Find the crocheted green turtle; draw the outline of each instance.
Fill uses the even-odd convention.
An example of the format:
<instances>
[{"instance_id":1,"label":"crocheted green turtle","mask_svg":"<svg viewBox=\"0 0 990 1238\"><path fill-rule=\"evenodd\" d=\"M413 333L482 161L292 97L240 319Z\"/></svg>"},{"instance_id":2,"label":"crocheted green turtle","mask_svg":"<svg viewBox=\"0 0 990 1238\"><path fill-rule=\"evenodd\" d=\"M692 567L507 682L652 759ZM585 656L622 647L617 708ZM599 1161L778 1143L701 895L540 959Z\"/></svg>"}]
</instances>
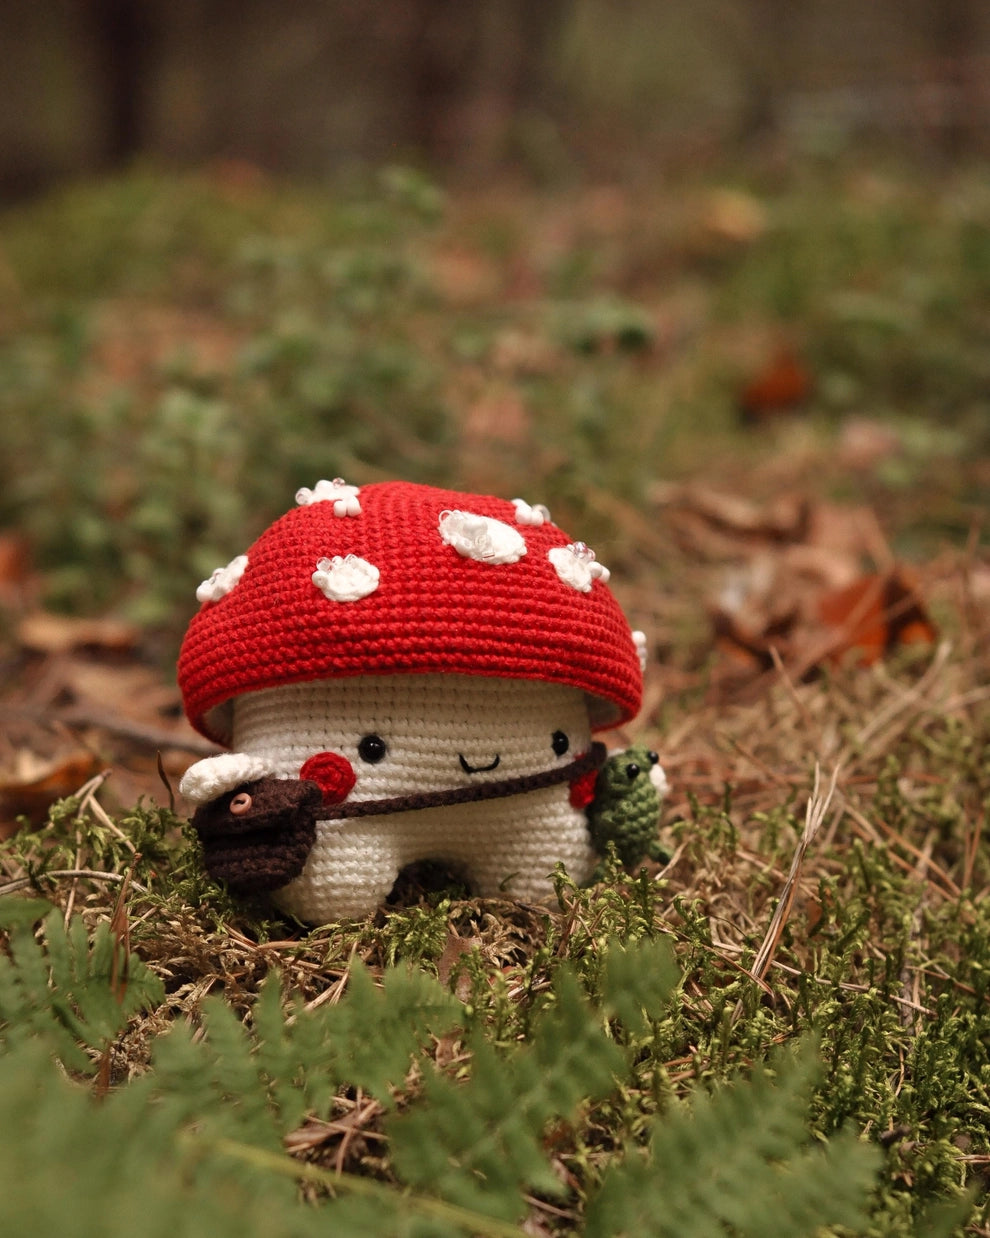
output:
<instances>
[{"instance_id":1,"label":"crocheted green turtle","mask_svg":"<svg viewBox=\"0 0 990 1238\"><path fill-rule=\"evenodd\" d=\"M656 753L641 746L632 746L610 755L598 774L593 798L586 809L592 844L596 852L604 858L611 842L620 861L629 869L646 858L659 861L667 858L658 840L657 831L667 780ZM600 864L592 879L598 879L603 871Z\"/></svg>"}]
</instances>

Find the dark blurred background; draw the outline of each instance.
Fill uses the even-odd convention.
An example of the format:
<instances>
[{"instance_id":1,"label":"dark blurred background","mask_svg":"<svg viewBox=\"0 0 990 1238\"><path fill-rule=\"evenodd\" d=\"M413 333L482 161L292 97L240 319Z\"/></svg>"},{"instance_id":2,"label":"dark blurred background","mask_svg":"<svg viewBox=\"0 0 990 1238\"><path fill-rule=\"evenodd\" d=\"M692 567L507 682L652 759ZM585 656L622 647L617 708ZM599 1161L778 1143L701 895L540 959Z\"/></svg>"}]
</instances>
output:
<instances>
[{"instance_id":1,"label":"dark blurred background","mask_svg":"<svg viewBox=\"0 0 990 1238\"><path fill-rule=\"evenodd\" d=\"M115 168L144 156L166 166L239 159L275 172L322 178L383 160L418 159L456 174L479 175L509 168L550 181L580 170L612 177L710 156L755 141L811 152L852 141L877 140L938 158L985 153L990 132L990 5L981 0L572 0L52 0L5 0L0 9L0 44L4 105L0 114L0 193L8 200L34 193L60 179Z\"/></svg>"}]
</instances>

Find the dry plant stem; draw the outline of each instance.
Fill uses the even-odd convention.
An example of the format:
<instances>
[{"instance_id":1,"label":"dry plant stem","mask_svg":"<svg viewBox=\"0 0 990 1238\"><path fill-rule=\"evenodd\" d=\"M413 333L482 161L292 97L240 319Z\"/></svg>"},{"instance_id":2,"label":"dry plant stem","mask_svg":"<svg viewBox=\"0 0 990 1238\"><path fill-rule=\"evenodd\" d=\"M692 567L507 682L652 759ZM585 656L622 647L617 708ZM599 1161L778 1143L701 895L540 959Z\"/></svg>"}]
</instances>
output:
<instances>
[{"instance_id":1,"label":"dry plant stem","mask_svg":"<svg viewBox=\"0 0 990 1238\"><path fill-rule=\"evenodd\" d=\"M117 1001L122 1004L126 993L129 976L130 942L130 931L127 907L127 896L134 869L130 868L124 873L110 921L110 930L117 944L111 967L111 988ZM111 1067L113 1052L113 1043L108 1041L101 1055L94 1090L96 1096L101 1099L108 1094L111 1086Z\"/></svg>"},{"instance_id":2,"label":"dry plant stem","mask_svg":"<svg viewBox=\"0 0 990 1238\"><path fill-rule=\"evenodd\" d=\"M204 756L215 755L219 750L216 745L196 735L175 734L168 730L136 722L112 713L76 707L64 711L60 717L71 726L93 726L125 739L129 739L152 748L173 748Z\"/></svg>"},{"instance_id":3,"label":"dry plant stem","mask_svg":"<svg viewBox=\"0 0 990 1238\"><path fill-rule=\"evenodd\" d=\"M792 909L796 885L807 848L817 835L827 815L836 787L840 767L834 769L827 792L821 795L821 767L816 763L813 790L807 804L805 826L795 851L790 869L766 934L754 960L750 973L753 979L762 985L773 960L785 925ZM733 1022L742 1016L743 1008L740 1000L734 1011Z\"/></svg>"},{"instance_id":4,"label":"dry plant stem","mask_svg":"<svg viewBox=\"0 0 990 1238\"><path fill-rule=\"evenodd\" d=\"M575 1223L579 1221L578 1214L572 1210L568 1210L553 1206L546 1201L527 1194L524 1198L529 1207L546 1215Z\"/></svg>"},{"instance_id":5,"label":"dry plant stem","mask_svg":"<svg viewBox=\"0 0 990 1238\"><path fill-rule=\"evenodd\" d=\"M83 868L73 868L69 869L55 869L34 875L13 880L0 886L0 897L24 889L36 886L41 881L47 879L78 879L82 878L113 883L121 883L126 880L127 874L101 871ZM139 883L131 881L131 887L142 894L149 894L148 889Z\"/></svg>"},{"instance_id":6,"label":"dry plant stem","mask_svg":"<svg viewBox=\"0 0 990 1238\"><path fill-rule=\"evenodd\" d=\"M983 817L977 817L970 831L964 841L964 858L962 882L962 889L967 890L972 889L974 866L981 847L984 819Z\"/></svg>"},{"instance_id":7,"label":"dry plant stem","mask_svg":"<svg viewBox=\"0 0 990 1238\"><path fill-rule=\"evenodd\" d=\"M964 693L960 693L952 696L946 700L944 707L946 713L955 713L965 709L972 705L981 703L990 699L990 687L982 687L973 689Z\"/></svg>"},{"instance_id":8,"label":"dry plant stem","mask_svg":"<svg viewBox=\"0 0 990 1238\"><path fill-rule=\"evenodd\" d=\"M834 981L807 972L803 973L798 969L774 959L771 964L772 968L781 971L790 976L808 975L813 982L823 985L832 985ZM892 1001L908 1010L913 1010L929 1016L934 1016L935 1011L920 1004L916 1001L902 996L891 995ZM852 982L840 981L838 987L843 991L864 993L869 992L869 986ZM720 948L742 952L743 948L720 943Z\"/></svg>"},{"instance_id":9,"label":"dry plant stem","mask_svg":"<svg viewBox=\"0 0 990 1238\"><path fill-rule=\"evenodd\" d=\"M663 534L631 504L622 500L615 494L609 493L590 483L586 483L584 493L588 505L592 510L611 518L620 526L631 544L635 545L644 558L662 565L669 561L670 547Z\"/></svg>"},{"instance_id":10,"label":"dry plant stem","mask_svg":"<svg viewBox=\"0 0 990 1238\"><path fill-rule=\"evenodd\" d=\"M867 742L877 736L892 722L908 709L916 706L918 713L929 707L926 697L931 687L942 678L945 667L951 653L950 642L941 642L931 665L917 684L902 693L877 712L856 736L855 747L865 752ZM892 736L883 734L874 750L882 751L890 746ZM897 684L885 675L885 686L897 691Z\"/></svg>"},{"instance_id":11,"label":"dry plant stem","mask_svg":"<svg viewBox=\"0 0 990 1238\"><path fill-rule=\"evenodd\" d=\"M902 847L918 861L924 859L922 851L878 818L875 826L863 813L848 803L845 807L845 812L856 825L861 836L872 842L877 843L882 841L877 832L876 825L886 834L887 838ZM929 881L935 880L942 888L943 893L952 898L959 898L961 889L937 862L928 857L925 861ZM915 873L917 869L900 856L892 852L892 860L906 872Z\"/></svg>"},{"instance_id":12,"label":"dry plant stem","mask_svg":"<svg viewBox=\"0 0 990 1238\"><path fill-rule=\"evenodd\" d=\"M335 1169L338 1175L342 1173L346 1160L346 1155L352 1141L367 1121L382 1112L382 1107L375 1099L363 1104L365 1094L359 1087L357 1094L351 1122L344 1125L343 1133L335 1160Z\"/></svg>"},{"instance_id":13,"label":"dry plant stem","mask_svg":"<svg viewBox=\"0 0 990 1238\"><path fill-rule=\"evenodd\" d=\"M790 790L794 781L782 775L776 771L766 762L760 758L738 739L731 735L720 736L718 738L725 738L731 747L755 767L760 770L771 783L786 790Z\"/></svg>"},{"instance_id":14,"label":"dry plant stem","mask_svg":"<svg viewBox=\"0 0 990 1238\"><path fill-rule=\"evenodd\" d=\"M77 883L74 879L70 885L69 895L67 900L63 918L64 926L68 927L73 911L77 889ZM74 859L74 866L77 870L82 866L82 848L81 833L77 824L76 835L77 844Z\"/></svg>"},{"instance_id":15,"label":"dry plant stem","mask_svg":"<svg viewBox=\"0 0 990 1238\"><path fill-rule=\"evenodd\" d=\"M78 793L80 803L76 815L77 828L76 832L77 846L74 862L74 867L78 869L82 866L82 849L81 834L78 825L86 811L96 802L95 797L98 790L109 776L110 770L105 770L85 783ZM64 925L68 926L73 911L77 888L76 881L72 880L64 914ZM117 826L112 827L118 833Z\"/></svg>"},{"instance_id":16,"label":"dry plant stem","mask_svg":"<svg viewBox=\"0 0 990 1238\"><path fill-rule=\"evenodd\" d=\"M159 778L166 790L168 797L168 806L170 812L175 812L175 794L163 762L161 750L160 747L156 753L156 765Z\"/></svg>"},{"instance_id":17,"label":"dry plant stem","mask_svg":"<svg viewBox=\"0 0 990 1238\"><path fill-rule=\"evenodd\" d=\"M107 779L111 776L112 770L108 769L95 776L82 786L76 794L80 801L75 818L79 820L85 812L89 812L125 846L134 855L136 850L132 841L117 825L101 805L96 797L97 793Z\"/></svg>"},{"instance_id":18,"label":"dry plant stem","mask_svg":"<svg viewBox=\"0 0 990 1238\"><path fill-rule=\"evenodd\" d=\"M386 1143L388 1138L382 1132L359 1125L383 1110L375 1101L374 1108L368 1106L360 1111L353 1109L342 1118L329 1120L310 1119L303 1126L283 1137L283 1145L290 1154L304 1153L319 1148L336 1135L345 1136L357 1126L362 1139Z\"/></svg>"},{"instance_id":19,"label":"dry plant stem","mask_svg":"<svg viewBox=\"0 0 990 1238\"><path fill-rule=\"evenodd\" d=\"M810 732L815 734L821 747L821 738L819 725L814 720L797 690L791 676L788 672L776 646L771 645L770 652L778 678L784 685L790 698L797 708L805 724Z\"/></svg>"},{"instance_id":20,"label":"dry plant stem","mask_svg":"<svg viewBox=\"0 0 990 1238\"><path fill-rule=\"evenodd\" d=\"M124 873L110 922L110 929L121 950L114 958L112 966L111 985L118 1000L122 1002L128 979L128 961L130 954L130 930L127 906L127 896L133 876L133 866ZM135 856L136 861L141 857Z\"/></svg>"}]
</instances>

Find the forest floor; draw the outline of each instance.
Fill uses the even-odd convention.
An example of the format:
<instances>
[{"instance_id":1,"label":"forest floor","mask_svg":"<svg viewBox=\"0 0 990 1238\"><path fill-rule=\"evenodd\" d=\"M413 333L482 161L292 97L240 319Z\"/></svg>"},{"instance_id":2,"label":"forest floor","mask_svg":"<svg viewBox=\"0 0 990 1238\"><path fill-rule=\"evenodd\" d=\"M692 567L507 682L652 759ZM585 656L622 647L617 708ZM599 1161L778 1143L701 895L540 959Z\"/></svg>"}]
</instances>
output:
<instances>
[{"instance_id":1,"label":"forest floor","mask_svg":"<svg viewBox=\"0 0 990 1238\"><path fill-rule=\"evenodd\" d=\"M163 998L129 1024L115 1069L121 1079L143 1074L152 1042L177 1017L196 1021L204 994L216 987L244 1014L272 964L308 1004L337 1001L351 958L378 971L400 959L422 965L468 1004L492 1045L520 1043L562 963L588 970L612 937L671 939L681 973L677 1013L660 1020L620 1101L595 1102L543 1145L565 1197L528 1192L526 1233L578 1232L613 1153L642 1141L645 1117L706 1084L747 1073L778 1044L811 1031L825 1067L808 1120L823 1141L847 1123L884 1152L867 1228L837 1232L990 1234L984 1202L988 1170L990 874L985 827L990 784L990 557L985 516L990 483L990 174L975 167L925 182L906 170L849 164L655 187L444 194L419 174L399 169L333 196L226 165L192 178L140 173L8 212L0 238L0 377L7 406L0 431L0 828L0 898L34 890L89 925L120 920L116 894L128 873L129 943L165 983ZM670 858L591 892L566 889L553 911L416 889L373 921L309 931L234 902L190 869L174 826L140 816L169 806L185 766L214 749L185 722L171 668L197 583L288 507L296 487L339 474L358 484L393 475L548 503L559 523L594 546L648 652L643 713L609 744L646 743L658 752L670 783L659 836ZM295 1152L334 1169L402 1182L383 1149L383 1108L344 1088ZM966 1185L976 1192L967 1227L936 1229L927 1209ZM444 1070L468 1070L465 1044L447 1037L431 1050ZM136 836L151 848L142 868L133 856Z\"/></svg>"}]
</instances>

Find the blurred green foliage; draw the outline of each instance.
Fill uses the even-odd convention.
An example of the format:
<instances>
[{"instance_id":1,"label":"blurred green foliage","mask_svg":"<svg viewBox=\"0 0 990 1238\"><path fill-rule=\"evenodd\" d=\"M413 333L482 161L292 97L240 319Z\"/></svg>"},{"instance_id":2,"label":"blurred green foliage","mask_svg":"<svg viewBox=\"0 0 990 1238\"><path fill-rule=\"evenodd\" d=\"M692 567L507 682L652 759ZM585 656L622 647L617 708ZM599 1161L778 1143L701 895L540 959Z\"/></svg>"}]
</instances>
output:
<instances>
[{"instance_id":1,"label":"blurred green foliage","mask_svg":"<svg viewBox=\"0 0 990 1238\"><path fill-rule=\"evenodd\" d=\"M799 324L810 343L823 405L836 412L867 407L874 415L909 412L990 444L990 179L985 173L951 177L943 184L929 172L925 181L865 172L838 184L821 167L800 177L798 187L771 205L770 228L728 273L720 289L720 312L737 321L753 315Z\"/></svg>"},{"instance_id":2,"label":"blurred green foliage","mask_svg":"<svg viewBox=\"0 0 990 1238\"><path fill-rule=\"evenodd\" d=\"M0 435L3 478L0 520L26 528L38 550L55 601L74 607L104 606L124 599L137 619L154 624L167 620L197 580L257 533L303 484L344 472L408 471L411 444L416 475L425 480L442 477L448 427L436 364L422 353L406 327L431 296L409 249L440 208L439 192L421 177L385 175L374 197L359 201L285 195L251 197L246 205L203 180L141 176L71 191L9 218L4 251L17 275L20 314L0 345L0 380L7 409ZM203 335L213 333L217 352L202 354ZM148 316L148 304L167 307L165 317ZM117 324L122 356L112 352Z\"/></svg>"},{"instance_id":3,"label":"blurred green foliage","mask_svg":"<svg viewBox=\"0 0 990 1238\"><path fill-rule=\"evenodd\" d=\"M819 166L751 175L743 197L757 224L729 238L709 219L711 184L687 183L646 193L579 191L575 200L506 192L505 201L452 200L415 169L391 168L372 180L327 190L214 173L179 177L144 171L67 190L3 216L0 275L9 290L0 319L0 524L24 531L44 572L49 603L79 611L116 607L142 623L176 632L190 613L193 587L289 506L296 488L335 475L359 483L391 476L468 488L504 487L552 505L561 522L604 544L621 567L623 531L600 498L608 492L638 506L652 480L702 469L747 468L780 443L738 425L735 400L745 369L738 342L785 329L798 339L816 380L805 415L825 446L846 414L897 418L902 450L879 464L879 488L904 496L940 477L923 517L962 538L968 529L976 484L964 469L990 442L990 177L977 169L922 186L906 176ZM826 469L825 483L841 488L848 480Z\"/></svg>"}]
</instances>

